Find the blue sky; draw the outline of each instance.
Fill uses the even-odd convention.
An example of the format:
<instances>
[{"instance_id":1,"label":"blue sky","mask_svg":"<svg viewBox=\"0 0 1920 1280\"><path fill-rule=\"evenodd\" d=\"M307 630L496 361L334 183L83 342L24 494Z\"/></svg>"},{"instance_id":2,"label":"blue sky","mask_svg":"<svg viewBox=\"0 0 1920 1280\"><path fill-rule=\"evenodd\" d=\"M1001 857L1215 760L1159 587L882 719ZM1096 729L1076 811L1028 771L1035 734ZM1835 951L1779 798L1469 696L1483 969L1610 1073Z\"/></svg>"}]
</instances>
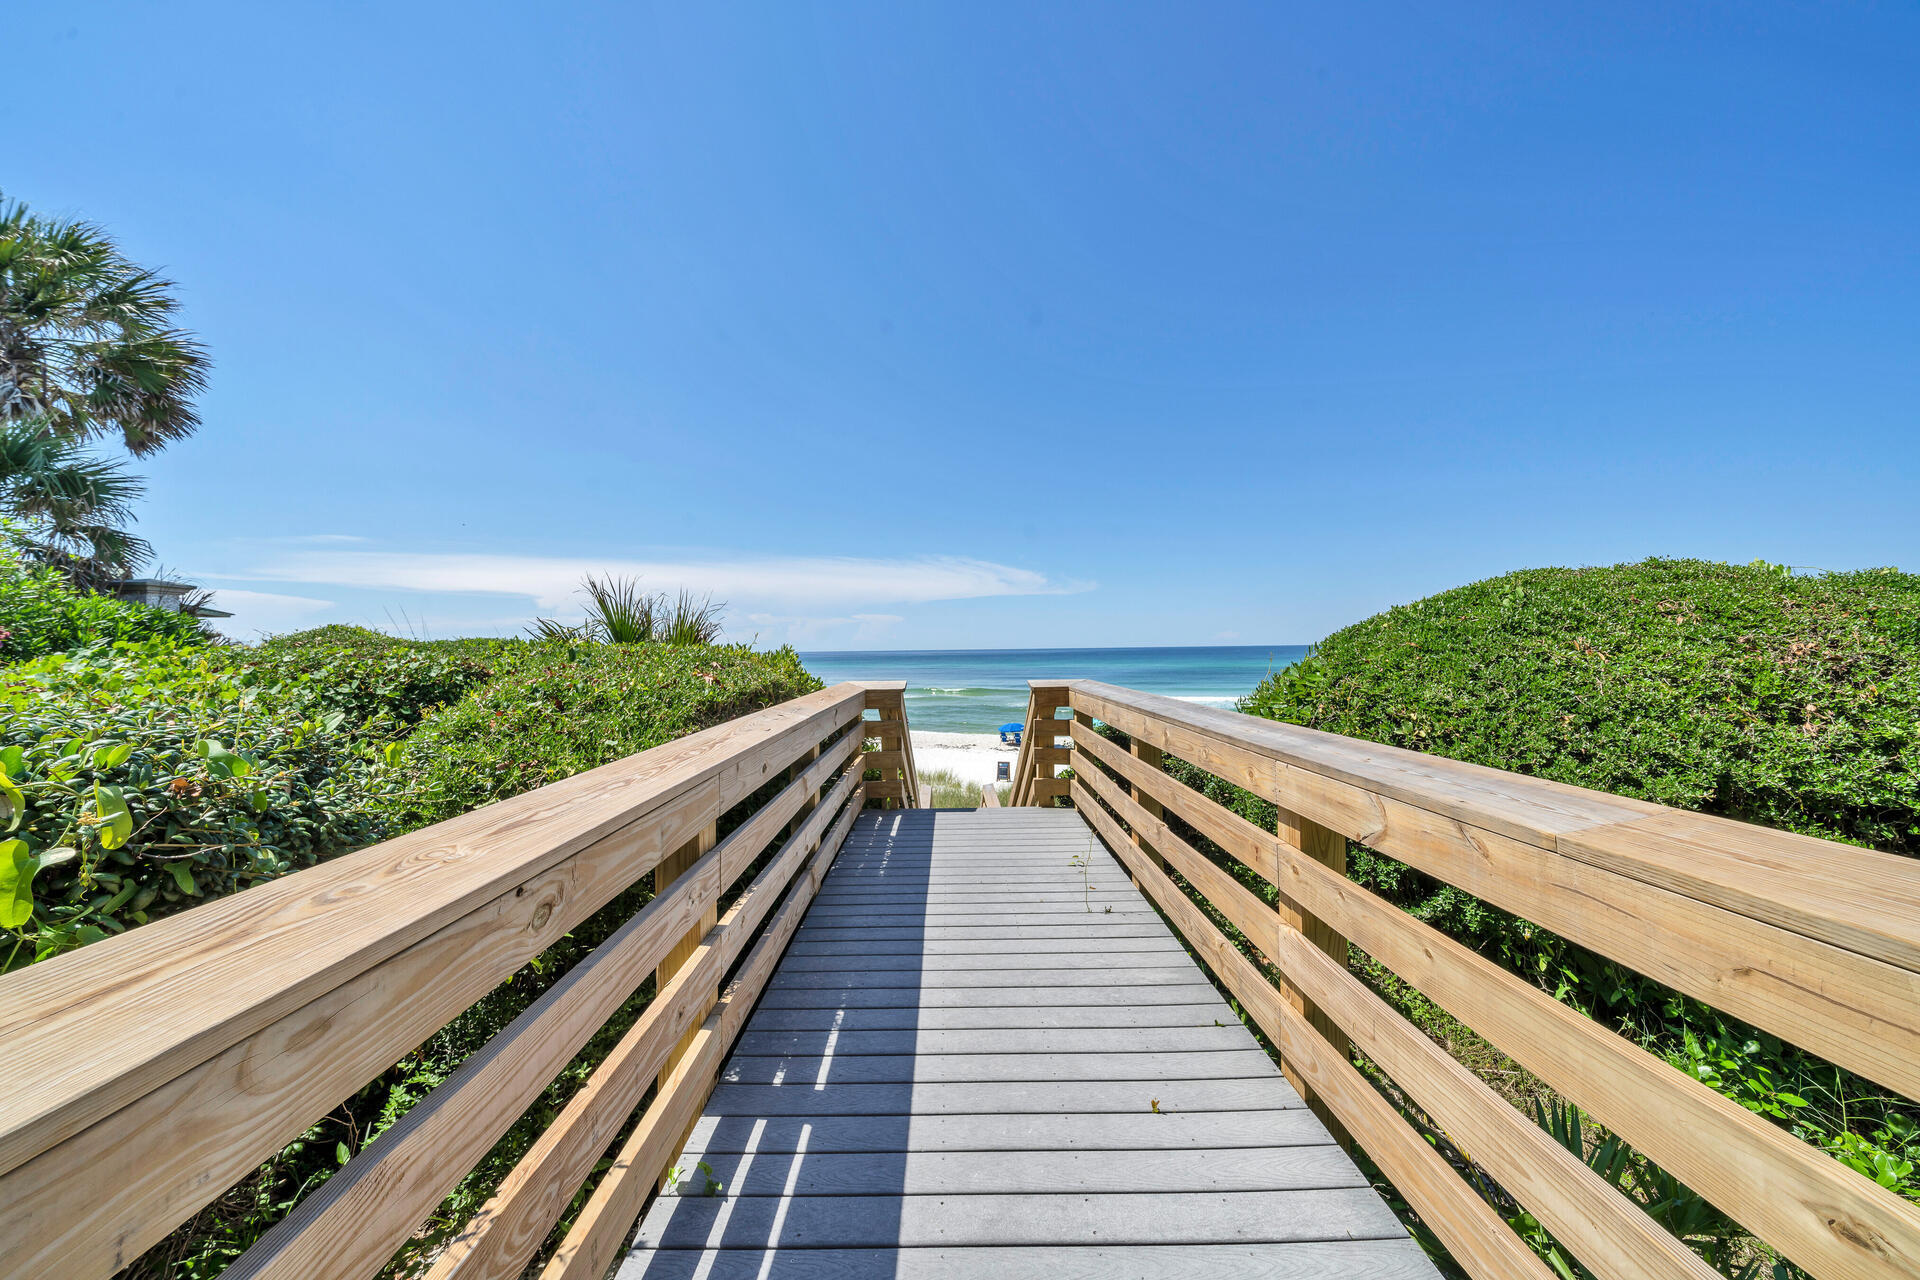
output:
<instances>
[{"instance_id":1,"label":"blue sky","mask_svg":"<svg viewBox=\"0 0 1920 1280\"><path fill-rule=\"evenodd\" d=\"M92 217L172 277L217 362L200 435L153 460L142 528L168 565L220 589L242 635L341 619L439 636L516 631L531 615L578 615L571 588L591 568L716 590L734 636L815 648L1306 642L1388 605L1514 568L1671 555L1835 568L1918 563L1916 408L1920 394L1920 12L1909 6L699 5L15 4L0 189L41 209Z\"/></svg>"}]
</instances>

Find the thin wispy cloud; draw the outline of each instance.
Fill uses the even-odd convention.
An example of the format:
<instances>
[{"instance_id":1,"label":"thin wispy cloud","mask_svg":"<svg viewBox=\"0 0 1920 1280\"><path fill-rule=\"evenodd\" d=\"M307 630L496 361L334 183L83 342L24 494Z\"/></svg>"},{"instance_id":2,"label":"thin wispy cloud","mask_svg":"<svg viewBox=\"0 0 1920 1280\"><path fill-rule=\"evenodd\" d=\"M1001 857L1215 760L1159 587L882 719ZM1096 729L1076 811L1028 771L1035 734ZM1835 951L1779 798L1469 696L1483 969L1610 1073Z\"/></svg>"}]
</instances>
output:
<instances>
[{"instance_id":1,"label":"thin wispy cloud","mask_svg":"<svg viewBox=\"0 0 1920 1280\"><path fill-rule=\"evenodd\" d=\"M700 559L612 559L392 551L316 550L294 551L270 558L247 575L248 579L429 592L505 594L529 597L542 609L562 609L573 603L585 575L634 576L645 589L675 591L682 587L740 604L798 607L803 612L863 605L906 604L987 597L1067 594L1091 589L1092 583L1057 579L1037 571L966 557L879 558L774 556Z\"/></svg>"},{"instance_id":2,"label":"thin wispy cloud","mask_svg":"<svg viewBox=\"0 0 1920 1280\"><path fill-rule=\"evenodd\" d=\"M221 607L275 608L300 613L317 613L334 607L333 601L316 598L223 587L213 588L215 597L214 604Z\"/></svg>"},{"instance_id":3,"label":"thin wispy cloud","mask_svg":"<svg viewBox=\"0 0 1920 1280\"><path fill-rule=\"evenodd\" d=\"M840 616L806 616L784 615L757 612L747 615L747 621L757 627L773 629L795 645L805 645L831 638L850 638L850 643L859 644L880 640L895 626L907 620L901 615L863 612Z\"/></svg>"}]
</instances>

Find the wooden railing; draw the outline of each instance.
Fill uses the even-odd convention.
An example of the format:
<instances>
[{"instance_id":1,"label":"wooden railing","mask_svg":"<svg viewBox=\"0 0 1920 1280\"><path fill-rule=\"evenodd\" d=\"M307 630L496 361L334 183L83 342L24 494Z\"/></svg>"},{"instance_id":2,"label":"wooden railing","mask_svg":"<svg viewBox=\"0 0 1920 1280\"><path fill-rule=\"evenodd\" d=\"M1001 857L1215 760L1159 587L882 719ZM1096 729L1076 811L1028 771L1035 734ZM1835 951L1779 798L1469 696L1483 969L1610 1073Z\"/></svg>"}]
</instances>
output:
<instances>
[{"instance_id":1,"label":"wooden railing","mask_svg":"<svg viewBox=\"0 0 1920 1280\"><path fill-rule=\"evenodd\" d=\"M1678 1240L1385 1003L1347 969L1350 941L1791 1260L1820 1278L1920 1275L1920 1209L1345 878L1341 861L1352 838L1902 1094L1920 1098L1920 864L1896 857L1193 705L1089 681L1036 682L1016 803L1053 803L1052 721L1072 710L1069 797L1281 1053L1284 1070L1313 1105L1365 1150L1472 1275L1548 1277L1548 1270L1485 1201L1352 1065L1350 1047L1361 1052L1593 1273L1607 1280L1716 1274ZM1278 805L1277 830L1260 829L1163 771L1164 753ZM1178 833L1172 818L1277 888L1278 911ZM1276 968L1280 986L1219 930L1191 895L1202 897ZM1096 719L1131 740L1129 749L1095 731Z\"/></svg>"},{"instance_id":2,"label":"wooden railing","mask_svg":"<svg viewBox=\"0 0 1920 1280\"><path fill-rule=\"evenodd\" d=\"M373 1276L653 971L658 991L635 1023L431 1270L438 1280L520 1276L652 1086L660 1086L545 1269L543 1280L600 1279L709 1094L724 1056L860 809L866 738L899 755L879 796L912 805L912 764L897 686L841 684L132 931L0 980L0 1270L21 1277L110 1277L625 889L654 873L652 900L404 1116L306 1198L225 1273L235 1277ZM762 867L722 915L717 906L756 863Z\"/></svg>"},{"instance_id":3,"label":"wooden railing","mask_svg":"<svg viewBox=\"0 0 1920 1280\"><path fill-rule=\"evenodd\" d=\"M1047 805L1067 793L1066 784L1055 777L1056 767L1068 764L1069 749L1058 744L1067 736L1070 726L1058 719L1058 713L1067 707L1066 686L1060 681L1032 680L1030 684L1030 702L1008 802L1014 806Z\"/></svg>"},{"instance_id":4,"label":"wooden railing","mask_svg":"<svg viewBox=\"0 0 1920 1280\"><path fill-rule=\"evenodd\" d=\"M922 802L904 706L905 681L876 681L867 683L869 706L876 710L879 719L869 727L869 736L879 740L880 748L866 755L864 765L868 771L879 770L880 778L867 780L867 796L881 801L883 807L920 807Z\"/></svg>"}]
</instances>

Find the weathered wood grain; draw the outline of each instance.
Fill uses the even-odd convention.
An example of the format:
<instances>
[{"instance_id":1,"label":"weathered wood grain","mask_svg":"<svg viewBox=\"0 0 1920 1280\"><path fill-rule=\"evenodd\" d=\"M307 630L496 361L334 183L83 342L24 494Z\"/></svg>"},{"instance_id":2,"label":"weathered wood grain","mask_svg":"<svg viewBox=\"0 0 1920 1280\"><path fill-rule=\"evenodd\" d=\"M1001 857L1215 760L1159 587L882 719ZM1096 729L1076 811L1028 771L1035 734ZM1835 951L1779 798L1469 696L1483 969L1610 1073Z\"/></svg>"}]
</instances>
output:
<instances>
[{"instance_id":1,"label":"weathered wood grain","mask_svg":"<svg viewBox=\"0 0 1920 1280\"><path fill-rule=\"evenodd\" d=\"M1282 1244L1141 1246L1019 1246L774 1250L755 1248L732 1250L652 1250L633 1255L620 1272L620 1280L764 1280L770 1273L784 1280L1115 1280L1189 1280L1197 1276L1217 1280L1432 1280L1431 1264L1412 1240L1291 1242Z\"/></svg>"}]
</instances>

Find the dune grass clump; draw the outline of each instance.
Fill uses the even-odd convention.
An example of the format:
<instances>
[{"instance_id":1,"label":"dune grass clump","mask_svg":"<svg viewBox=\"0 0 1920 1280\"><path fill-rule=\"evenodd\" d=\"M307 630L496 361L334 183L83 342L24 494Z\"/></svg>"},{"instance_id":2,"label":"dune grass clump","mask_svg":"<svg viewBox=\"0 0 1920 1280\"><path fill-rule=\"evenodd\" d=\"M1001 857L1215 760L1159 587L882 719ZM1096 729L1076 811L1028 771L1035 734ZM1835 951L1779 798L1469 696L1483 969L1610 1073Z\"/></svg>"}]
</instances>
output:
<instances>
[{"instance_id":1,"label":"dune grass clump","mask_svg":"<svg viewBox=\"0 0 1920 1280\"><path fill-rule=\"evenodd\" d=\"M572 625L546 618L536 619L528 630L533 639L544 641L587 641L610 644L713 645L722 637L724 604L682 588L676 596L642 591L636 578L600 577L590 574L584 578L581 590L587 598L587 616L580 624Z\"/></svg>"},{"instance_id":2,"label":"dune grass clump","mask_svg":"<svg viewBox=\"0 0 1920 1280\"><path fill-rule=\"evenodd\" d=\"M983 802L986 785L960 779L952 770L940 769L919 770L918 778L921 785L931 792L930 808L979 808ZM1011 788L1003 786L995 788L1002 805L1006 804Z\"/></svg>"}]
</instances>

